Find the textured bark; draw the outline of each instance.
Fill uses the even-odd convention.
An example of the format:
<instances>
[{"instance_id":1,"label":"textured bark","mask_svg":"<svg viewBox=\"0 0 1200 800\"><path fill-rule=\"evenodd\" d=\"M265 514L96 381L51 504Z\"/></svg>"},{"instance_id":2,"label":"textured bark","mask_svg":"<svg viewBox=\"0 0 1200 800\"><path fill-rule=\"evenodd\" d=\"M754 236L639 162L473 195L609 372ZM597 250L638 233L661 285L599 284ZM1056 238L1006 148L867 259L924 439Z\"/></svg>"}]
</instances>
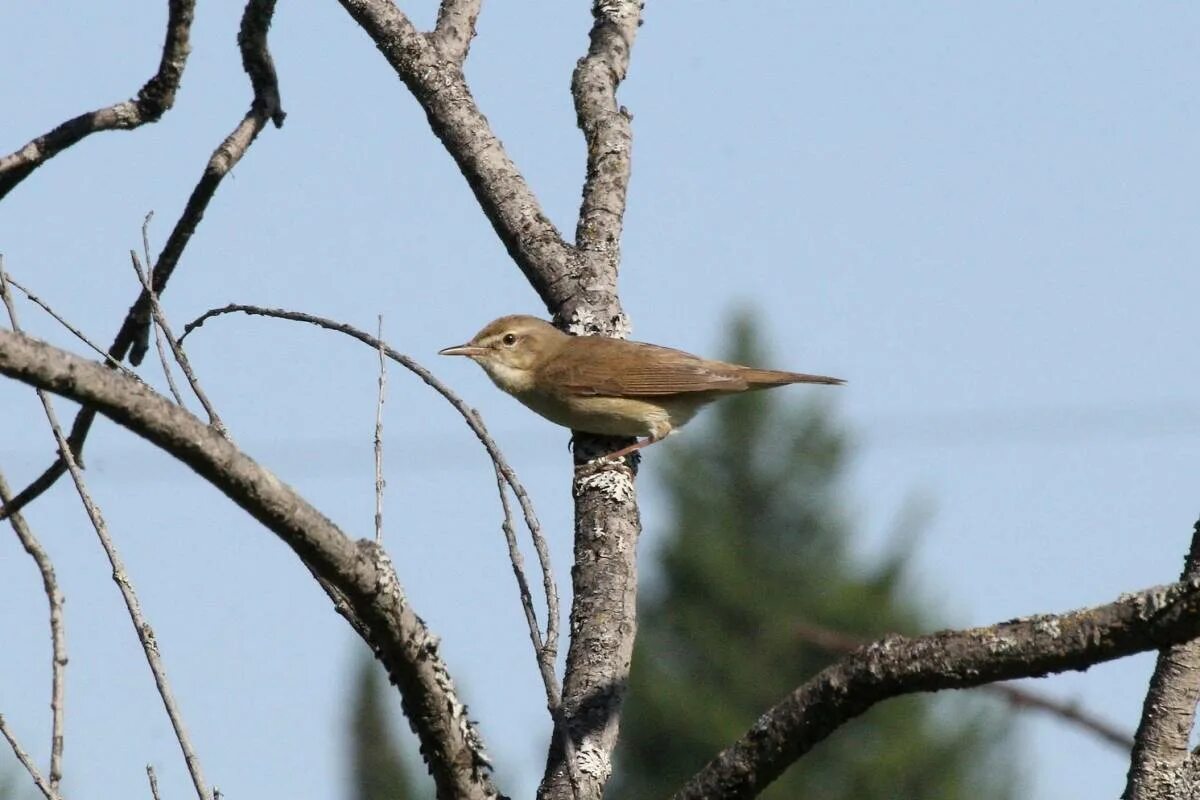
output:
<instances>
[{"instance_id":1,"label":"textured bark","mask_svg":"<svg viewBox=\"0 0 1200 800\"><path fill-rule=\"evenodd\" d=\"M624 336L630 330L617 296L619 245L631 167L630 114L616 102L616 89L625 76L641 13L641 2L626 0L596 0L588 52L577 65L571 87L579 124L587 144L586 174L575 245L568 244L548 218L476 103L462 74L463 34L454 31L473 26L472 3L450 0L442 5L437 28L429 35L420 32L395 5L385 0L339 0L369 36L423 108L433 130L459 168L503 244L561 327L577 334ZM540 796L599 798L609 777L636 627L636 544L640 526L632 470L611 464L576 475L573 486L576 505L571 638L564 677L562 713L556 715L567 728L575 761L569 764L561 736L554 737ZM575 434L576 457L613 451L611 439ZM581 784L572 788L572 774Z\"/></svg>"},{"instance_id":2,"label":"textured bark","mask_svg":"<svg viewBox=\"0 0 1200 800\"><path fill-rule=\"evenodd\" d=\"M0 373L98 409L100 413L146 439L189 466L284 541L296 553L333 596L339 610L371 644L401 690L404 707L436 783L439 798L485 798L499 796L489 777L487 756L438 651L438 641L409 606L387 554L368 539L355 542L287 485L185 410L132 379L28 337L0 330Z\"/></svg>"},{"instance_id":3,"label":"textured bark","mask_svg":"<svg viewBox=\"0 0 1200 800\"><path fill-rule=\"evenodd\" d=\"M585 798L600 797L612 772L611 756L617 742L621 706L626 691L636 629L636 547L640 526L635 503L633 473L623 468L607 468L578 475L574 481L576 534L572 575L573 599L570 621L571 636L563 689L563 715L574 749L578 796ZM560 740L553 741L538 798L572 798L570 769ZM590 454L588 441L576 439L577 460L582 464ZM599 451L611 452L611 441Z\"/></svg>"},{"instance_id":4,"label":"textured bark","mask_svg":"<svg viewBox=\"0 0 1200 800\"><path fill-rule=\"evenodd\" d=\"M1169 800L1196 795L1195 769L1183 771L1184 762L1196 759L1189 752L1189 741L1200 696L1200 639L1168 646L1160 652L1144 703L1143 713L1135 739L1124 797L1128 800ZM1200 520L1195 526L1192 540L1180 581L1200 580ZM1181 783L1190 786L1188 794Z\"/></svg>"},{"instance_id":5,"label":"textured bark","mask_svg":"<svg viewBox=\"0 0 1200 800\"><path fill-rule=\"evenodd\" d=\"M1085 669L1102 662L1190 640L1200 634L1200 578L1125 595L1108 605L1057 615L1042 615L964 631L948 631L916 638L889 636L839 661L796 690L760 717L753 727L690 780L674 799L749 798L755 796L797 759L846 722L882 700L906 694L976 686L997 681L1042 676L1049 673Z\"/></svg>"}]
</instances>

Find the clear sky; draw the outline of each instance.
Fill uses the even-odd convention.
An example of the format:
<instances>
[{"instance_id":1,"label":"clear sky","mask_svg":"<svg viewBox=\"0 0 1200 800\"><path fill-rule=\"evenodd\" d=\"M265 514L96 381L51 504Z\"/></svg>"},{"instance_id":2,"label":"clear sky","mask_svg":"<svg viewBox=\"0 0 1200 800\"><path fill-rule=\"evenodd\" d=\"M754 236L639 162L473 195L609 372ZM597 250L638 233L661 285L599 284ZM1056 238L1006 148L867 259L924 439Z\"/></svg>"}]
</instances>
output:
<instances>
[{"instance_id":1,"label":"clear sky","mask_svg":"<svg viewBox=\"0 0 1200 800\"><path fill-rule=\"evenodd\" d=\"M858 442L848 501L862 531L854 549L867 561L887 547L894 520L914 499L930 510L911 587L956 626L1091 605L1177 576L1195 516L1200 389L1196 336L1200 107L1195 88L1200 12L1195 4L650 2L620 100L632 111L635 146L620 289L637 338L713 354L731 308L755 308L779 367L848 377L838 411ZM233 301L290 307L373 328L380 312L390 343L430 365L480 410L532 492L566 585L571 521L566 434L502 397L471 364L434 357L501 313L543 312L405 89L337 3L282 3L271 35L288 122L266 132L220 190L171 283L165 305L177 328L207 308ZM142 596L208 777L229 797L338 798L352 635L292 553L201 480L125 431L103 422L88 442L88 476ZM444 651L492 750L505 789L528 797L539 774L550 729L499 528L491 469L468 429L427 388L394 368L386 408L386 542L416 609L443 637ZM0 204L0 245L9 271L106 345L137 291L127 259L148 210L157 251L213 148L243 114L251 96L234 46L240 6L202 3L178 106L153 127L92 137L40 169ZM360 345L282 321L227 317L200 330L188 351L237 442L355 536L371 534L375 355ZM100 549L66 481L28 514L55 559L68 603L67 793L76 797L141 796L146 762L156 764L166 797L190 793L176 747ZM568 93L570 70L586 46L587 2L486 3L467 72L480 104L561 231L573 232L584 156ZM157 65L166 3L5 4L0 16L4 153L78 112L129 97ZM48 751L48 646L43 599L33 566L8 534L0 535L0 710L43 765ZM1035 798L1116 796L1127 760L1077 730L1032 715L1019 723L1021 766ZM1037 684L1132 730L1154 659L1145 656ZM0 466L21 486L46 466L54 449L32 395L0 382ZM641 479L646 574L665 513L651 449ZM23 313L31 332L81 350L31 307ZM424 27L436 4L402 3Z\"/></svg>"}]
</instances>

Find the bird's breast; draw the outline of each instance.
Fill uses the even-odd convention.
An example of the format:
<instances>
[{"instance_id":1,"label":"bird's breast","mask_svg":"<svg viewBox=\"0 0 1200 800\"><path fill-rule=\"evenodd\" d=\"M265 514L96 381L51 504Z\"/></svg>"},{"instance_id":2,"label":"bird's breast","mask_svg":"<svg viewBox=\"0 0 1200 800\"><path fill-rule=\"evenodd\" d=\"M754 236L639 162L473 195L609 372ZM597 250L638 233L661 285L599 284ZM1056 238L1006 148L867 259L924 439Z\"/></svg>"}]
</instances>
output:
<instances>
[{"instance_id":1,"label":"bird's breast","mask_svg":"<svg viewBox=\"0 0 1200 800\"><path fill-rule=\"evenodd\" d=\"M693 399L657 398L653 401L635 398L571 395L552 395L535 392L513 393L517 399L529 408L550 421L571 429L595 434L628 437L652 436L659 440L692 418L702 404Z\"/></svg>"}]
</instances>

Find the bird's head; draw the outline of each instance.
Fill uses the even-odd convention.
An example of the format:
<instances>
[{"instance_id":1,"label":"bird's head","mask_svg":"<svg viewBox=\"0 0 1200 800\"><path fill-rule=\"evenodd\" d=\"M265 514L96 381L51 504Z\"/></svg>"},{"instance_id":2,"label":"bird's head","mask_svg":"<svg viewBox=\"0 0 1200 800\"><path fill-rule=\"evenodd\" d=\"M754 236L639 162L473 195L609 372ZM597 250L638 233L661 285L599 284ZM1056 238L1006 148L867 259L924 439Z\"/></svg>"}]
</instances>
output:
<instances>
[{"instance_id":1,"label":"bird's head","mask_svg":"<svg viewBox=\"0 0 1200 800\"><path fill-rule=\"evenodd\" d=\"M488 324L467 343L438 351L440 355L466 356L480 365L499 388L511 394L520 394L533 390L537 369L557 354L562 346L570 337L543 320L527 315L512 315L500 318Z\"/></svg>"}]
</instances>

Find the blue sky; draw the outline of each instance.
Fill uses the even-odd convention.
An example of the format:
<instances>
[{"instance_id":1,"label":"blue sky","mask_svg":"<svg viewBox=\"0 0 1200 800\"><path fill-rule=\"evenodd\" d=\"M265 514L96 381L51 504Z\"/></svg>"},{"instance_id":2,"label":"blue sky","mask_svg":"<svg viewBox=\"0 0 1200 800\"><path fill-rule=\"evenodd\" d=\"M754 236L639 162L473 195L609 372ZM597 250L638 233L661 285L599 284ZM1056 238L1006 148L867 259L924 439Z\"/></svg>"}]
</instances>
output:
<instances>
[{"instance_id":1,"label":"blue sky","mask_svg":"<svg viewBox=\"0 0 1200 800\"><path fill-rule=\"evenodd\" d=\"M755 308L778 367L846 376L838 411L858 442L848 501L862 531L854 550L866 560L886 549L893 520L914 497L932 511L918 548L913 589L959 626L1088 605L1176 577L1194 520L1200 389L1196 336L1200 106L1194 90L1200 11L1190 4L824 4L649 3L621 100L634 114L634 169L623 249L621 292L637 338L714 354L732 308ZM428 364L480 410L534 496L565 584L572 525L564 433L499 394L477 368L433 356L503 313L542 311L405 89L336 3L281 4L271 36L288 122L266 132L218 193L165 298L174 326L230 300L290 307L373 328L380 312L389 342ZM336 797L342 784L341 730L355 640L291 553L199 479L107 422L88 442L88 476L143 598L209 779L230 796ZM540 770L549 727L502 540L489 463L463 424L420 383L393 369L387 411L386 542L416 609L436 630L511 792L528 795ZM136 292L127 254L153 209L152 241L160 246L212 149L243 114L251 96L234 46L240 8L229 3L202 5L178 105L156 126L93 137L42 167L0 205L0 245L9 271L106 344ZM355 536L371 534L375 355L362 346L286 322L228 317L198 332L188 351L236 440ZM145 791L143 764L155 763L168 796L188 791L181 763L101 551L65 481L28 514L55 559L68 603L67 793L122 797ZM561 231L573 232L584 156L567 89L591 20L586 3L486 3L467 73L482 108ZM5 153L73 114L130 96L156 66L166 4L138 2L121 7L9 4L0 14ZM45 607L33 567L10 536L0 536L0 710L44 764L48 738ZM1056 722L1030 716L1019 724L1033 798L1116 796L1128 764L1103 745ZM1145 656L1038 684L1133 730L1153 658ZM0 383L0 465L21 486L46 465L53 449L32 395ZM641 480L646 573L665 514L651 450ZM32 333L79 348L31 308L23 315ZM436 4L403 4L426 27Z\"/></svg>"}]
</instances>

